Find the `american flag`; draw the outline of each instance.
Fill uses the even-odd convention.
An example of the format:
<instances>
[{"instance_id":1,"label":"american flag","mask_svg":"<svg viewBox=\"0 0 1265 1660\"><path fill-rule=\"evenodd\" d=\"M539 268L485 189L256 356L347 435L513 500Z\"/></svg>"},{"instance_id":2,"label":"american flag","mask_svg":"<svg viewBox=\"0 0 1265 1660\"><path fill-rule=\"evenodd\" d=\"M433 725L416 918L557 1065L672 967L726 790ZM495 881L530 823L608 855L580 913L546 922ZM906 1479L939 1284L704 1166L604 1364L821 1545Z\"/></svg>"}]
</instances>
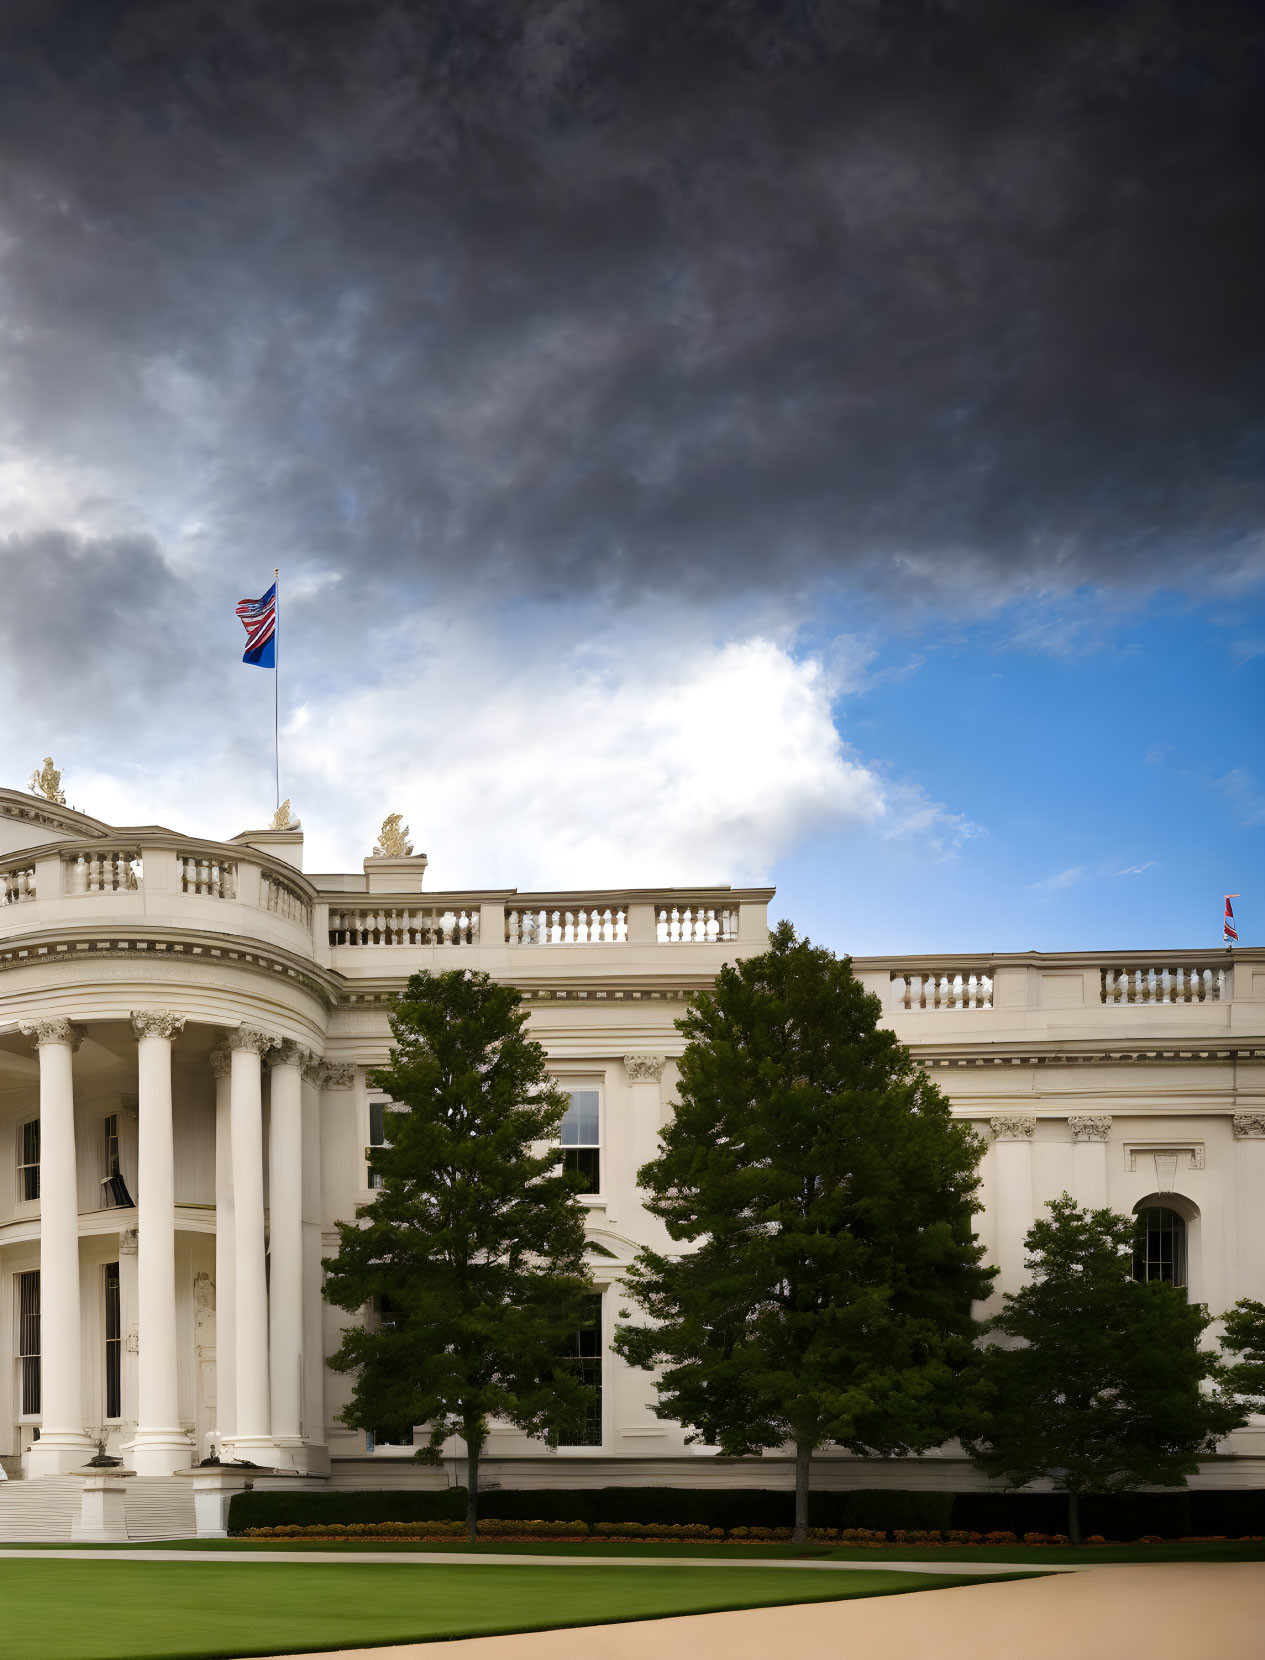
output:
<instances>
[{"instance_id":1,"label":"american flag","mask_svg":"<svg viewBox=\"0 0 1265 1660\"><path fill-rule=\"evenodd\" d=\"M277 586L276 581L260 599L244 599L237 604L236 613L246 629L247 642L242 662L252 665L275 668L275 652L277 609Z\"/></svg>"},{"instance_id":2,"label":"american flag","mask_svg":"<svg viewBox=\"0 0 1265 1660\"><path fill-rule=\"evenodd\" d=\"M1225 895L1225 906L1223 926L1223 941L1228 942L1238 943L1238 936L1234 921L1234 915L1231 900L1241 895Z\"/></svg>"}]
</instances>

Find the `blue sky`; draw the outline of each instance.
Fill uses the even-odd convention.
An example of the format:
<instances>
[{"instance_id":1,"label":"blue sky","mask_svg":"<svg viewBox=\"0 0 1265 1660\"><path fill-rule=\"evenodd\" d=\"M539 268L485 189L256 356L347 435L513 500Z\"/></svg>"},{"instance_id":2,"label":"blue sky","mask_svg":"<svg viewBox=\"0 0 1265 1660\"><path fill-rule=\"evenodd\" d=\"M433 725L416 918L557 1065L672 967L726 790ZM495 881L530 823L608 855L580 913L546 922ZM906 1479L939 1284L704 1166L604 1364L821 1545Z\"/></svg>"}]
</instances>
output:
<instances>
[{"instance_id":1,"label":"blue sky","mask_svg":"<svg viewBox=\"0 0 1265 1660\"><path fill-rule=\"evenodd\" d=\"M1241 941L1259 940L1263 895L1257 892L1265 825L1265 619L1258 594L1200 607L1170 595L1110 606L1088 593L1077 596L1076 616L1102 619L1066 634L1067 606L1059 601L964 628L943 626L886 643L868 688L836 706L840 730L851 743L979 827L938 859L911 842L850 835L814 837L774 866L782 910L834 948L865 952L1206 946L1220 944L1222 894L1237 891Z\"/></svg>"}]
</instances>

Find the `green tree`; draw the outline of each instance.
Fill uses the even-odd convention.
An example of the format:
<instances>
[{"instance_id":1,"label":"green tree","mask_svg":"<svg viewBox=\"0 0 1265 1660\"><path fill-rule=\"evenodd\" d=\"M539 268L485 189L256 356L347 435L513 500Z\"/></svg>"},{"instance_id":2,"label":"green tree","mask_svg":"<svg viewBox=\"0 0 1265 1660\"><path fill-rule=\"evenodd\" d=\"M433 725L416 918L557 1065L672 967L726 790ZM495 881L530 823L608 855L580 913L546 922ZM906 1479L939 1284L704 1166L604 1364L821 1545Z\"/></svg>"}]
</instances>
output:
<instances>
[{"instance_id":1,"label":"green tree","mask_svg":"<svg viewBox=\"0 0 1265 1660\"><path fill-rule=\"evenodd\" d=\"M1226 1390L1249 1410L1260 1411L1265 1408L1265 1303L1251 1299L1242 1299L1224 1314L1224 1331L1222 1347L1239 1358L1225 1369Z\"/></svg>"},{"instance_id":2,"label":"green tree","mask_svg":"<svg viewBox=\"0 0 1265 1660\"><path fill-rule=\"evenodd\" d=\"M678 1104L657 1158L638 1173L648 1207L689 1250L681 1254L642 1250L625 1283L652 1323L620 1327L614 1345L633 1365L662 1368L657 1414L676 1419L729 1455L750 1455L793 1442L796 1456L796 1537L805 1537L812 1454L830 1442L860 1453L898 1454L940 1444L969 1418L977 1327L971 1304L987 1295L991 1278L972 1230L980 1145L890 1031L880 1029L881 1003L855 979L849 962L799 939L784 921L763 954L722 969L713 991L699 994L678 1026L689 1042L679 1064Z\"/></svg>"},{"instance_id":3,"label":"green tree","mask_svg":"<svg viewBox=\"0 0 1265 1660\"><path fill-rule=\"evenodd\" d=\"M971 1447L979 1467L1018 1486L1044 1476L1068 1496L1069 1537L1080 1543L1079 1505L1082 1495L1121 1492L1140 1485L1185 1486L1185 1478L1243 1416L1222 1393L1202 1388L1222 1371L1215 1355L1199 1346L1210 1319L1205 1307L1188 1301L1184 1289L1162 1281L1140 1283L1131 1276L1137 1222L1107 1209L1083 1210L1065 1193L1026 1234L1031 1282L1006 1298L990 1326L1008 1342L985 1349L985 1373L990 1399L989 1425Z\"/></svg>"},{"instance_id":4,"label":"green tree","mask_svg":"<svg viewBox=\"0 0 1265 1660\"><path fill-rule=\"evenodd\" d=\"M584 1265L584 1219L576 1194L583 1178L562 1170L558 1134L568 1097L548 1079L543 1048L525 1037L526 1015L518 991L468 971L413 975L391 1020L394 1041L388 1064L369 1079L391 1097L389 1146L371 1149L370 1165L382 1184L373 1202L358 1209L354 1223L339 1223L339 1253L327 1261L326 1299L353 1313L368 1305L391 1315L347 1330L330 1366L355 1375L354 1393L340 1417L351 1426L432 1424L429 1443L417 1456L434 1461L446 1436L459 1432L468 1450L467 1527L474 1538L478 1500L478 1467L490 1414L507 1419L534 1436L581 1422L592 1395L563 1356L569 1335L583 1323L592 1286Z\"/></svg>"}]
</instances>

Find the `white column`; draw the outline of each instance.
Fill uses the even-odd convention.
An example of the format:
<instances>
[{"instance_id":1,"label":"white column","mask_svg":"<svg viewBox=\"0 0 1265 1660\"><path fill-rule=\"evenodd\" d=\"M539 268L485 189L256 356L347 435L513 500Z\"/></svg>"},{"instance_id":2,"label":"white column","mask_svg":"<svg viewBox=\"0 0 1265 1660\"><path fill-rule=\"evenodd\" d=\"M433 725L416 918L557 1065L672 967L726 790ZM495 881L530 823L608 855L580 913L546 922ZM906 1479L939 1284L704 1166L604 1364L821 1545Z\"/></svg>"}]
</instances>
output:
<instances>
[{"instance_id":1,"label":"white column","mask_svg":"<svg viewBox=\"0 0 1265 1660\"><path fill-rule=\"evenodd\" d=\"M271 1426L272 1439L283 1452L302 1446L303 1300L303 1151L302 1068L313 1057L295 1042L284 1042L271 1059L269 1138L269 1234L270 1256L269 1339Z\"/></svg>"},{"instance_id":2,"label":"white column","mask_svg":"<svg viewBox=\"0 0 1265 1660\"><path fill-rule=\"evenodd\" d=\"M1223 1302L1227 1305L1243 1297L1259 1299L1265 1294L1265 1206L1261 1203L1265 1188L1265 1111L1239 1110L1232 1115L1233 1144L1236 1184L1236 1229L1231 1251L1227 1255L1227 1277ZM1265 1423L1265 1413L1259 1417Z\"/></svg>"},{"instance_id":3,"label":"white column","mask_svg":"<svg viewBox=\"0 0 1265 1660\"><path fill-rule=\"evenodd\" d=\"M999 1275L994 1283L997 1294L1019 1289L1025 1282L1025 1237L1033 1219L1031 1144L1036 1122L1035 1116L1018 1114L991 1117L990 1124L995 1143L997 1238Z\"/></svg>"},{"instance_id":4,"label":"white column","mask_svg":"<svg viewBox=\"0 0 1265 1660\"><path fill-rule=\"evenodd\" d=\"M180 1426L176 1324L174 1158L171 1071L171 1039L183 1029L184 1019L168 1011L132 1011L132 1029L138 1043L138 1103L139 1115L137 1181L138 1256L137 1267L139 1347L138 1427L131 1445L132 1464L139 1475L166 1475L191 1464L193 1448Z\"/></svg>"},{"instance_id":5,"label":"white column","mask_svg":"<svg viewBox=\"0 0 1265 1660\"><path fill-rule=\"evenodd\" d=\"M1073 1177L1075 1198L1079 1205L1092 1209L1103 1209L1108 1203L1107 1147L1112 1123L1111 1115L1069 1115L1068 1123L1073 1143Z\"/></svg>"},{"instance_id":6,"label":"white column","mask_svg":"<svg viewBox=\"0 0 1265 1660\"><path fill-rule=\"evenodd\" d=\"M40 1180L41 1434L29 1453L28 1472L31 1477L57 1474L82 1466L95 1449L84 1431L81 1368L81 1326L77 1183L72 1058L83 1034L64 1018L48 1018L22 1024L22 1032L37 1039L40 1067Z\"/></svg>"},{"instance_id":7,"label":"white column","mask_svg":"<svg viewBox=\"0 0 1265 1660\"><path fill-rule=\"evenodd\" d=\"M303 1133L303 1296L304 1307L303 1388L303 1430L307 1448L305 1459L308 1470L328 1470L328 1455L325 1449L323 1307L321 1157L321 1086L325 1073L324 1066L317 1062L304 1068L302 1099Z\"/></svg>"},{"instance_id":8,"label":"white column","mask_svg":"<svg viewBox=\"0 0 1265 1660\"><path fill-rule=\"evenodd\" d=\"M275 1462L276 1450L271 1438L268 1351L268 1295L265 1260L261 1056L277 1044L272 1036L243 1026L227 1034L226 1043L231 1052L230 1111L234 1204L236 1332L236 1420L231 1450L234 1456L270 1466Z\"/></svg>"},{"instance_id":9,"label":"white column","mask_svg":"<svg viewBox=\"0 0 1265 1660\"><path fill-rule=\"evenodd\" d=\"M232 1439L236 1424L236 1328L235 1275L236 1255L231 1140L230 1050L221 1047L213 1050L210 1059L215 1080L216 1330L216 1443Z\"/></svg>"}]
</instances>

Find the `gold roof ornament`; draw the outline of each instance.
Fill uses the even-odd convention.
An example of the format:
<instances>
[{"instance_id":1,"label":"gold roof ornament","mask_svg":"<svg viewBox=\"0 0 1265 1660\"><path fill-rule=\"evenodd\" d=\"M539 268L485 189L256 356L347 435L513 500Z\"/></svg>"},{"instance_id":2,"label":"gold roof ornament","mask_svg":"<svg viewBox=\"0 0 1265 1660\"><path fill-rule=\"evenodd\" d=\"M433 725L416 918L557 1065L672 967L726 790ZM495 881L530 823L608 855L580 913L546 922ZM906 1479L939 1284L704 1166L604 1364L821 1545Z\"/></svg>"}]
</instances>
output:
<instances>
[{"instance_id":1,"label":"gold roof ornament","mask_svg":"<svg viewBox=\"0 0 1265 1660\"><path fill-rule=\"evenodd\" d=\"M45 756L42 767L31 774L28 785L31 793L40 795L45 799L56 804L65 805L67 800L61 786L61 772L55 767L51 757Z\"/></svg>"},{"instance_id":2,"label":"gold roof ornament","mask_svg":"<svg viewBox=\"0 0 1265 1660\"><path fill-rule=\"evenodd\" d=\"M394 813L387 816L383 822L373 856L388 858L405 858L413 855L413 845L408 839L408 826L402 824L402 813Z\"/></svg>"},{"instance_id":3,"label":"gold roof ornament","mask_svg":"<svg viewBox=\"0 0 1265 1660\"><path fill-rule=\"evenodd\" d=\"M301 828L301 821L292 814L290 798L286 798L276 810L270 828L275 831L297 830Z\"/></svg>"}]
</instances>

